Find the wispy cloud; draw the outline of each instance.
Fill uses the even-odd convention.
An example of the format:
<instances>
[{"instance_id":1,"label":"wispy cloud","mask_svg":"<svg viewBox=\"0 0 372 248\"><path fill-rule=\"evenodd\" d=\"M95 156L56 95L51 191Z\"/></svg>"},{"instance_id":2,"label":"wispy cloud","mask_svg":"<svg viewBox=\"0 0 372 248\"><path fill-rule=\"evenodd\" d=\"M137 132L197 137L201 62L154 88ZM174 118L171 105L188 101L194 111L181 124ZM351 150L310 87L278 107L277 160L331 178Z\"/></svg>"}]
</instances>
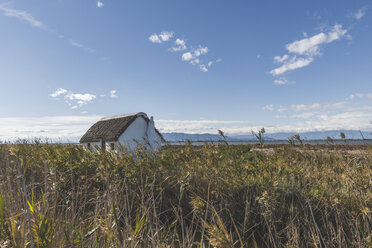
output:
<instances>
[{"instance_id":1,"label":"wispy cloud","mask_svg":"<svg viewBox=\"0 0 372 248\"><path fill-rule=\"evenodd\" d=\"M363 99L367 99L372 100L372 93L354 93L356 94L351 94L349 97L349 99L354 100L352 99L358 98Z\"/></svg>"},{"instance_id":2,"label":"wispy cloud","mask_svg":"<svg viewBox=\"0 0 372 248\"><path fill-rule=\"evenodd\" d=\"M300 104L293 104L291 105L291 109L296 112L301 111L305 111L319 109L323 106L322 105L318 103L315 103L310 105Z\"/></svg>"},{"instance_id":3,"label":"wispy cloud","mask_svg":"<svg viewBox=\"0 0 372 248\"><path fill-rule=\"evenodd\" d=\"M27 11L15 9L7 7L6 7L2 4L0 4L0 11L6 16L17 18L17 19L27 23L32 26L35 27L42 29L48 32L53 34L59 38L64 38L64 35L58 33L54 31L45 25L44 23L37 19L29 13ZM87 47L73 39L69 39L68 42L70 45L84 50L88 52L94 52L94 50L88 47Z\"/></svg>"},{"instance_id":4,"label":"wispy cloud","mask_svg":"<svg viewBox=\"0 0 372 248\"><path fill-rule=\"evenodd\" d=\"M5 7L4 5L0 4L0 11L2 11L4 15L10 17L14 17L29 24L34 27L41 28L46 28L46 27L43 22L40 21L27 12L23 10L19 10Z\"/></svg>"},{"instance_id":5,"label":"wispy cloud","mask_svg":"<svg viewBox=\"0 0 372 248\"><path fill-rule=\"evenodd\" d=\"M116 96L117 91L115 90L111 90L110 93L110 97L113 98L118 98L117 94Z\"/></svg>"},{"instance_id":6,"label":"wispy cloud","mask_svg":"<svg viewBox=\"0 0 372 248\"><path fill-rule=\"evenodd\" d=\"M313 62L315 57L321 55L321 46L332 42L340 39L345 36L348 31L341 26L343 25L336 24L326 33L322 32L318 34L314 35L310 37L295 41L284 46L290 55L286 54L282 56L274 56L274 62L282 65L270 71L273 76L277 76L282 74L288 71L295 70L309 65Z\"/></svg>"},{"instance_id":7,"label":"wispy cloud","mask_svg":"<svg viewBox=\"0 0 372 248\"><path fill-rule=\"evenodd\" d=\"M357 20L359 20L363 18L366 13L366 9L365 7L360 9L359 9L354 15L353 17Z\"/></svg>"},{"instance_id":8,"label":"wispy cloud","mask_svg":"<svg viewBox=\"0 0 372 248\"><path fill-rule=\"evenodd\" d=\"M261 108L264 110L273 111L274 109L274 105L272 104L268 104L270 105L266 105Z\"/></svg>"},{"instance_id":9,"label":"wispy cloud","mask_svg":"<svg viewBox=\"0 0 372 248\"><path fill-rule=\"evenodd\" d=\"M294 111L296 112L305 111L313 111L317 110L326 111L347 110L352 110L350 107L350 102L348 102L348 99L345 99L345 100L337 102L331 103L327 103L319 104L321 103L305 104L293 104L289 107Z\"/></svg>"},{"instance_id":10,"label":"wispy cloud","mask_svg":"<svg viewBox=\"0 0 372 248\"><path fill-rule=\"evenodd\" d=\"M74 93L63 88L59 88L54 92L49 95L53 98L58 99L59 99L59 96L63 96L63 98L67 104L72 108L70 109L75 109L91 102L96 98L96 95L91 94L87 93Z\"/></svg>"},{"instance_id":11,"label":"wispy cloud","mask_svg":"<svg viewBox=\"0 0 372 248\"><path fill-rule=\"evenodd\" d=\"M97 1L97 7L100 8L104 6L103 2L99 1Z\"/></svg>"},{"instance_id":12,"label":"wispy cloud","mask_svg":"<svg viewBox=\"0 0 372 248\"><path fill-rule=\"evenodd\" d=\"M278 112L281 113L288 111L288 108L281 106L278 108Z\"/></svg>"},{"instance_id":13,"label":"wispy cloud","mask_svg":"<svg viewBox=\"0 0 372 248\"><path fill-rule=\"evenodd\" d=\"M70 45L84 50L88 52L93 52L94 50L88 47L87 47L80 43L74 40L70 39L69 42Z\"/></svg>"},{"instance_id":14,"label":"wispy cloud","mask_svg":"<svg viewBox=\"0 0 372 248\"><path fill-rule=\"evenodd\" d=\"M155 123L156 127L162 132L174 132L197 133L217 133L217 130L222 127L228 127L236 125L244 125L248 122L243 121L219 120L156 120Z\"/></svg>"},{"instance_id":15,"label":"wispy cloud","mask_svg":"<svg viewBox=\"0 0 372 248\"><path fill-rule=\"evenodd\" d=\"M274 84L277 85L289 85L294 84L297 82L287 80L286 78L282 78L274 80Z\"/></svg>"}]
</instances>

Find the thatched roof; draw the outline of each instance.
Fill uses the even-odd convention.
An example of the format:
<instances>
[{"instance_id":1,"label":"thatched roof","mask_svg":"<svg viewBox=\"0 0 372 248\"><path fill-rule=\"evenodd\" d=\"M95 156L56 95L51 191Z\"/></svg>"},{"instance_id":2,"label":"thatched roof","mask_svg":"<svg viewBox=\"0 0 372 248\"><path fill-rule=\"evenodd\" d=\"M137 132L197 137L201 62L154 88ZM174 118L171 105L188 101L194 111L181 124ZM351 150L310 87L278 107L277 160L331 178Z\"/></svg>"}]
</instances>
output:
<instances>
[{"instance_id":1,"label":"thatched roof","mask_svg":"<svg viewBox=\"0 0 372 248\"><path fill-rule=\"evenodd\" d=\"M80 143L93 142L98 142L102 140L107 141L117 141L118 139L131 124L135 120L138 118L144 118L148 122L150 121L146 114L142 112L136 113L109 117L105 117L100 120L91 127L89 129L82 137L80 140ZM163 137L156 128L156 131L163 140Z\"/></svg>"}]
</instances>

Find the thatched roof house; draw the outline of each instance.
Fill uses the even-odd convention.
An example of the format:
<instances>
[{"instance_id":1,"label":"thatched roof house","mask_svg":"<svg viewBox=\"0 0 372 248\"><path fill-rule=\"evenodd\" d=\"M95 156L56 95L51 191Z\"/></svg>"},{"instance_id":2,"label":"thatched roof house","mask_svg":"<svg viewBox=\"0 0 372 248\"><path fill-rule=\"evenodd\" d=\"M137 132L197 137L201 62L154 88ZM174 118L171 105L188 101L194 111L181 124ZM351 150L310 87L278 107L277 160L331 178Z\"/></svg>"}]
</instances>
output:
<instances>
[{"instance_id":1,"label":"thatched roof house","mask_svg":"<svg viewBox=\"0 0 372 248\"><path fill-rule=\"evenodd\" d=\"M122 146L123 147L130 151L136 149L139 144L150 146L151 149L160 148L163 138L159 131L155 128L154 124L153 117L149 118L146 114L142 112L135 113L102 118L96 123L84 134L80 140L80 143L89 146L96 145L105 149L108 144L113 148L117 149Z\"/></svg>"}]
</instances>

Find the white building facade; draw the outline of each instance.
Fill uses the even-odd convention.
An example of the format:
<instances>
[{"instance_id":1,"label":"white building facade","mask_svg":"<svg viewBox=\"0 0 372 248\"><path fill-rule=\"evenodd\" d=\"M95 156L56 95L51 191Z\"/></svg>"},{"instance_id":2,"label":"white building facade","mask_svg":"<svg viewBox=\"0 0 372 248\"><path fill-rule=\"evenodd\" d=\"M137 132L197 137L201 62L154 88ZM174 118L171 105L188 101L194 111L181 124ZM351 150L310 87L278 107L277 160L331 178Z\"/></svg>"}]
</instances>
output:
<instances>
[{"instance_id":1,"label":"white building facade","mask_svg":"<svg viewBox=\"0 0 372 248\"><path fill-rule=\"evenodd\" d=\"M111 149L128 151L129 152L136 150L138 146L142 146L151 151L155 151L161 148L163 138L159 131L155 127L153 117L149 118L146 114L142 112L137 113L108 117L104 117L92 126L83 136L79 142L90 148L98 148L107 150Z\"/></svg>"}]
</instances>

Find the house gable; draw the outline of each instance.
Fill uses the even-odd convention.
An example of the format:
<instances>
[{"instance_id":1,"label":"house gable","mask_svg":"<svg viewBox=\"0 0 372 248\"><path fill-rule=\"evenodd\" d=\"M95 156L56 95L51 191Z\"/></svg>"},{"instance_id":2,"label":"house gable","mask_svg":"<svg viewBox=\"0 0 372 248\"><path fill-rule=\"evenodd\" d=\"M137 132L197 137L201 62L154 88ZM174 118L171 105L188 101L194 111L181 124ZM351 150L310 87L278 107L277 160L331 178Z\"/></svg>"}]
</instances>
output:
<instances>
[{"instance_id":1,"label":"house gable","mask_svg":"<svg viewBox=\"0 0 372 248\"><path fill-rule=\"evenodd\" d=\"M139 143L145 146L149 143L152 148L156 148L161 146L162 137L159 134L155 129L153 125L151 125L151 121L142 117L139 117L133 121L126 129L123 133L118 139L118 142L129 150L132 150L136 148Z\"/></svg>"}]
</instances>

